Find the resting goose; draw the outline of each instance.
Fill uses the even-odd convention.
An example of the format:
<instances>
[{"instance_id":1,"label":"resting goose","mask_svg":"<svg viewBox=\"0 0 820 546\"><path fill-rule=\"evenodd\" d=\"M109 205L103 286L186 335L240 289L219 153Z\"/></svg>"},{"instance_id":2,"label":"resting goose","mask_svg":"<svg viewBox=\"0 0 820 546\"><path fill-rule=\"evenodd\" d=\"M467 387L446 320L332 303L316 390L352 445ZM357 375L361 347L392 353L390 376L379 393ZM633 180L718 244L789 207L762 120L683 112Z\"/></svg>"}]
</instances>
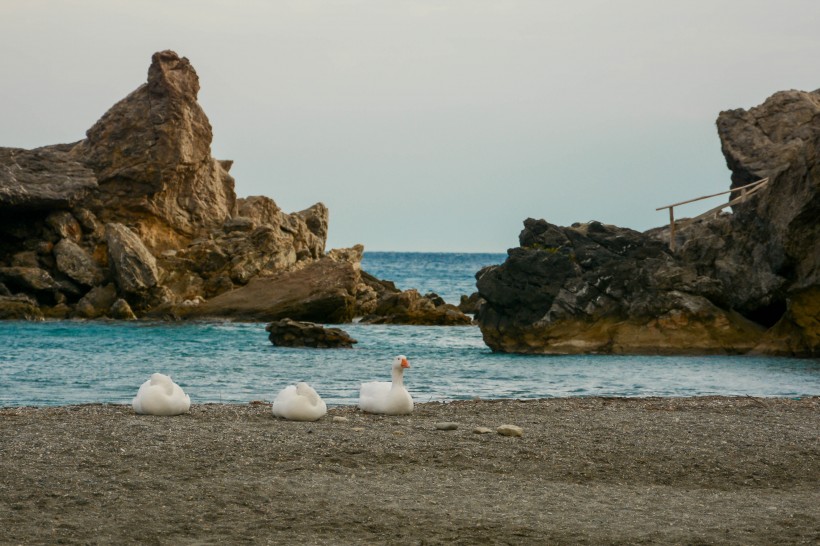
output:
<instances>
[{"instance_id":1,"label":"resting goose","mask_svg":"<svg viewBox=\"0 0 820 546\"><path fill-rule=\"evenodd\" d=\"M190 408L190 398L169 376L159 373L153 373L150 378L141 385L136 396L131 403L135 413L142 414L169 416L177 415L187 412Z\"/></svg>"},{"instance_id":2,"label":"resting goose","mask_svg":"<svg viewBox=\"0 0 820 546\"><path fill-rule=\"evenodd\" d=\"M290 385L279 392L274 401L272 407L272 412L274 416L289 420L300 421L313 421L317 420L326 414L327 410L325 402L321 399L317 392L305 382L300 382L295 385Z\"/></svg>"},{"instance_id":3,"label":"resting goose","mask_svg":"<svg viewBox=\"0 0 820 546\"><path fill-rule=\"evenodd\" d=\"M406 356L400 355L393 360L391 370L392 382L371 382L363 383L360 388L359 407L363 411L371 413L393 415L410 414L413 410L413 399L403 384L403 370L410 367Z\"/></svg>"}]
</instances>

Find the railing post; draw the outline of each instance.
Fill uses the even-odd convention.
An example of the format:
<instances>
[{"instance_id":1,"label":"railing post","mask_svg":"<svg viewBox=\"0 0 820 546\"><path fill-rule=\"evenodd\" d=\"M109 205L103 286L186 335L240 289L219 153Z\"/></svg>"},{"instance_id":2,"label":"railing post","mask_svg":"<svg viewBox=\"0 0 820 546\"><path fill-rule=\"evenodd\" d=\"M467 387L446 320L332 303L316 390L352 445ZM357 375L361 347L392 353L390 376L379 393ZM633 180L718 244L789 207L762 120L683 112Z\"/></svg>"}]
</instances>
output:
<instances>
[{"instance_id":1,"label":"railing post","mask_svg":"<svg viewBox=\"0 0 820 546\"><path fill-rule=\"evenodd\" d=\"M670 250L674 252L676 247L675 232L675 225L673 207L669 206L670 228L670 240L669 244Z\"/></svg>"}]
</instances>

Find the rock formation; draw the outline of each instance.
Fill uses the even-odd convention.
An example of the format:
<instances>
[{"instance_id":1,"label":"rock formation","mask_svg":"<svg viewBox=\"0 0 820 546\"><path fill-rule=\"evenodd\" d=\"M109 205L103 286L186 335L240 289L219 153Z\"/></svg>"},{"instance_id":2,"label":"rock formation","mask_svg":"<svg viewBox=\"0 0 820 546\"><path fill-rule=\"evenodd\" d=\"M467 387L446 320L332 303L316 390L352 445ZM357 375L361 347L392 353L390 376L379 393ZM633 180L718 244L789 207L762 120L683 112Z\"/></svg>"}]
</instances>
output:
<instances>
[{"instance_id":1,"label":"rock formation","mask_svg":"<svg viewBox=\"0 0 820 546\"><path fill-rule=\"evenodd\" d=\"M270 323L266 327L271 343L277 346L294 347L335 348L351 348L357 341L349 336L346 332L338 328L327 328L321 325L309 322L295 321L287 318Z\"/></svg>"},{"instance_id":2,"label":"rock formation","mask_svg":"<svg viewBox=\"0 0 820 546\"><path fill-rule=\"evenodd\" d=\"M211 297L244 285L256 276L277 274L324 255L329 211L321 203L298 213L286 214L268 197L235 198L233 178L227 173L232 162L213 159L210 150L213 130L197 101L200 80L188 60L168 50L153 55L147 82L111 108L89 131L83 141L28 150L0 147L0 281L8 294L0 296L1 314L5 318L46 316L87 318L142 315L155 308ZM34 299L41 313L33 313L30 300Z\"/></svg>"},{"instance_id":3,"label":"rock formation","mask_svg":"<svg viewBox=\"0 0 820 546\"><path fill-rule=\"evenodd\" d=\"M329 212L321 202L297 213L284 213L270 197L236 198L230 162L211 157L212 126L197 101L199 78L188 60L169 50L153 54L147 82L116 104L89 129L83 141L34 149L0 148L0 319L84 318L223 318L268 321L285 318L326 322L345 322L375 311L379 304L389 310L392 321L435 324L468 319L417 294L404 294L360 271L362 247L325 253ZM403 316L401 303L385 307L383 297L406 303Z\"/></svg>"},{"instance_id":4,"label":"rock formation","mask_svg":"<svg viewBox=\"0 0 820 546\"><path fill-rule=\"evenodd\" d=\"M686 225L677 231L678 252L668 250L669 229L658 229L643 233L598 223L560 227L541 220L527 220L519 238L520 247L510 250L505 264L483 270L476 276L480 296L485 299L476 316L487 344L496 351L532 353L763 353L814 357L820 354L820 203L820 91L777 93L757 108L721 112L716 125L735 188L769 176L769 187L733 207L733 213Z\"/></svg>"}]
</instances>

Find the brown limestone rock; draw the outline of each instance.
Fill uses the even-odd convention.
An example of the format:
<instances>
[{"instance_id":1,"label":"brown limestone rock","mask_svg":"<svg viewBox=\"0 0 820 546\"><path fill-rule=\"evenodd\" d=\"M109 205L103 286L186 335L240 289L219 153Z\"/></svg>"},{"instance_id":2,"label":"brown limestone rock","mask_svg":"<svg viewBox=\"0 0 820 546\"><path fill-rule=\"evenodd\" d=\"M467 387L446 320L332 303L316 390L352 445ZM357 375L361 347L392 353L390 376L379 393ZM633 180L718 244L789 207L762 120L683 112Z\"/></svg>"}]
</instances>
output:
<instances>
[{"instance_id":1,"label":"brown limestone rock","mask_svg":"<svg viewBox=\"0 0 820 546\"><path fill-rule=\"evenodd\" d=\"M87 286L95 286L104 281L104 274L90 255L82 248L70 239L63 239L54 247L53 251L56 262L56 266L59 271L78 283Z\"/></svg>"},{"instance_id":2,"label":"brown limestone rock","mask_svg":"<svg viewBox=\"0 0 820 546\"><path fill-rule=\"evenodd\" d=\"M149 248L160 250L177 246L205 228L218 227L233 214L235 204L234 181L222 164L210 155L212 129L207 117L197 102L199 86L198 76L188 60L171 51L154 53L148 73L148 82L114 105L87 133L87 138L72 151L72 155L93 169L99 184L95 199L88 202L88 206L104 223L113 221L133 224Z\"/></svg>"},{"instance_id":3,"label":"brown limestone rock","mask_svg":"<svg viewBox=\"0 0 820 546\"><path fill-rule=\"evenodd\" d=\"M108 247L109 262L116 282L122 292L130 294L143 294L149 289L157 285L159 276L155 259L135 233L122 224L112 223L106 225L106 240Z\"/></svg>"},{"instance_id":4,"label":"brown limestone rock","mask_svg":"<svg viewBox=\"0 0 820 546\"><path fill-rule=\"evenodd\" d=\"M97 182L93 171L71 156L60 146L51 146L30 150L11 148L0 148L0 211L14 210L45 210L72 206L84 198L89 192L97 187Z\"/></svg>"},{"instance_id":5,"label":"brown limestone rock","mask_svg":"<svg viewBox=\"0 0 820 546\"><path fill-rule=\"evenodd\" d=\"M222 317L240 320L271 321L287 318L298 320L329 323L349 322L355 315L356 288L360 281L358 262L340 261L327 257L306 263L303 267L268 277L255 277L242 287L222 294L197 306L178 307L173 311L182 318Z\"/></svg>"}]
</instances>

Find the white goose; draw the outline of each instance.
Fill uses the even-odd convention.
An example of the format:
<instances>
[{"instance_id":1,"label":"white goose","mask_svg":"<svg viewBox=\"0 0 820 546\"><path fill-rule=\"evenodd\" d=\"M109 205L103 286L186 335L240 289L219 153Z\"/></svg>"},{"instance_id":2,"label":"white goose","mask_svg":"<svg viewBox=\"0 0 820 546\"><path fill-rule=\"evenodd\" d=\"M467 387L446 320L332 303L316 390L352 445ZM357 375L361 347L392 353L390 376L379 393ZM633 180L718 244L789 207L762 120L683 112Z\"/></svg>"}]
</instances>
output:
<instances>
[{"instance_id":1,"label":"white goose","mask_svg":"<svg viewBox=\"0 0 820 546\"><path fill-rule=\"evenodd\" d=\"M300 382L295 385L288 386L279 392L272 405L272 412L274 416L289 420L300 421L316 421L326 414L327 408L325 403L314 389L304 382Z\"/></svg>"},{"instance_id":2,"label":"white goose","mask_svg":"<svg viewBox=\"0 0 820 546\"><path fill-rule=\"evenodd\" d=\"M410 414L413 410L414 404L411 396L403 384L403 370L410 367L406 356L400 355L393 360L391 371L392 382L371 382L363 383L360 388L359 407L363 411L371 413L393 415Z\"/></svg>"},{"instance_id":3,"label":"white goose","mask_svg":"<svg viewBox=\"0 0 820 546\"><path fill-rule=\"evenodd\" d=\"M190 398L169 376L159 373L153 373L150 378L141 385L136 396L131 403L135 413L142 414L169 416L177 415L187 412L190 408Z\"/></svg>"}]
</instances>

